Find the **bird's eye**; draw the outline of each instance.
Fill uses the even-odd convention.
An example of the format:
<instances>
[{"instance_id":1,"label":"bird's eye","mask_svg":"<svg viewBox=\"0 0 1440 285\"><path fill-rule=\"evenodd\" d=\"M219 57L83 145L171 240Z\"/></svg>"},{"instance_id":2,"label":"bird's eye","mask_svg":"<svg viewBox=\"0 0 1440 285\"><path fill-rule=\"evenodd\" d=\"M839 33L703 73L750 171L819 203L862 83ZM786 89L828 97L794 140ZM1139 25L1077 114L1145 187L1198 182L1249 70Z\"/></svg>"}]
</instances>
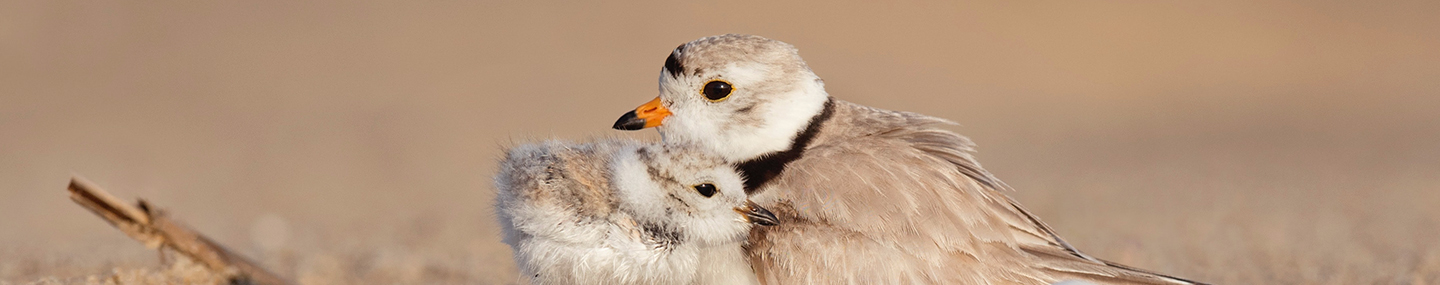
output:
<instances>
[{"instance_id":1,"label":"bird's eye","mask_svg":"<svg viewBox=\"0 0 1440 285\"><path fill-rule=\"evenodd\" d=\"M705 183L692 186L697 192L706 197L711 197L717 192L717 188L713 184L709 183Z\"/></svg>"},{"instance_id":2,"label":"bird's eye","mask_svg":"<svg viewBox=\"0 0 1440 285\"><path fill-rule=\"evenodd\" d=\"M726 100L733 90L733 86L729 82L722 80L711 80L702 88L702 93L709 101L716 102Z\"/></svg>"}]
</instances>

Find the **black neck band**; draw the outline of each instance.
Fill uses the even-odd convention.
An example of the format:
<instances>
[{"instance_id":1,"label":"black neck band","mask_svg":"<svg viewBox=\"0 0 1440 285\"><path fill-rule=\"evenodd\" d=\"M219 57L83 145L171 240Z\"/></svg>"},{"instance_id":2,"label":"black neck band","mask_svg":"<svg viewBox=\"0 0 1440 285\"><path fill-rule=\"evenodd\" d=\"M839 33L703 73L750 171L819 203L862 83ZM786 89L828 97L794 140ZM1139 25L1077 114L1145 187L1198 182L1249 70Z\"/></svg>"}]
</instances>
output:
<instances>
[{"instance_id":1,"label":"black neck band","mask_svg":"<svg viewBox=\"0 0 1440 285\"><path fill-rule=\"evenodd\" d=\"M763 186L780 175L788 163L800 158L805 149L817 133L821 125L833 115L834 109L833 98L827 98L821 113L811 118L806 128L795 137L789 149L765 154L753 159L741 162L736 165L745 177L745 190L748 195L756 192Z\"/></svg>"}]
</instances>

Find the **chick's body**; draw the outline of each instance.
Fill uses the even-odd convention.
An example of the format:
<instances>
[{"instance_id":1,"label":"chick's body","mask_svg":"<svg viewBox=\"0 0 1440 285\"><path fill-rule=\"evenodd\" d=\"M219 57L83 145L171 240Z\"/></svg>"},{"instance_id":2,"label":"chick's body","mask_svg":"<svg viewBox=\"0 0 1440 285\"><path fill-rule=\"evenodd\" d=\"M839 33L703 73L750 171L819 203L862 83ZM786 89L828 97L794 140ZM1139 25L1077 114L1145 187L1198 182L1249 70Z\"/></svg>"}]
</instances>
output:
<instances>
[{"instance_id":1,"label":"chick's body","mask_svg":"<svg viewBox=\"0 0 1440 285\"><path fill-rule=\"evenodd\" d=\"M512 148L501 162L495 179L497 188L497 215L505 233L504 242L511 246L523 275L535 284L752 284L757 282L740 248L751 225L738 210L747 203L739 174L722 160L698 153L622 140L604 140L580 144L551 141ZM707 196L695 189L717 189Z\"/></svg>"}]
</instances>

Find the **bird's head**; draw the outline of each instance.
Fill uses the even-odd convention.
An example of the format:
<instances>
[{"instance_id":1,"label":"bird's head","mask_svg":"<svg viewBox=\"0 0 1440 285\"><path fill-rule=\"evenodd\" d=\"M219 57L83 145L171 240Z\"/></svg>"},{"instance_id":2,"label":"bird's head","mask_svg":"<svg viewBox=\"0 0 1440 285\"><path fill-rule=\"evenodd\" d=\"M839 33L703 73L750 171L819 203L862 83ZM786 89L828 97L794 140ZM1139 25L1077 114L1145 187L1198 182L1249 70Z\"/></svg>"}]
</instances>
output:
<instances>
[{"instance_id":1,"label":"bird's head","mask_svg":"<svg viewBox=\"0 0 1440 285\"><path fill-rule=\"evenodd\" d=\"M697 144L731 162L747 160L772 152L785 150L813 117L820 112L828 96L823 87L823 81L810 70L793 46L786 43L757 36L728 34L703 38L679 46L669 54L660 73L658 97L623 115L614 125L615 129L634 130L656 127L666 142Z\"/></svg>"},{"instance_id":2,"label":"bird's head","mask_svg":"<svg viewBox=\"0 0 1440 285\"><path fill-rule=\"evenodd\" d=\"M621 151L613 162L614 180L621 206L651 235L710 244L744 241L752 224L773 225L778 223L777 218L767 210L749 201L743 189L743 180L734 168L720 159L692 147L649 145Z\"/></svg>"}]
</instances>

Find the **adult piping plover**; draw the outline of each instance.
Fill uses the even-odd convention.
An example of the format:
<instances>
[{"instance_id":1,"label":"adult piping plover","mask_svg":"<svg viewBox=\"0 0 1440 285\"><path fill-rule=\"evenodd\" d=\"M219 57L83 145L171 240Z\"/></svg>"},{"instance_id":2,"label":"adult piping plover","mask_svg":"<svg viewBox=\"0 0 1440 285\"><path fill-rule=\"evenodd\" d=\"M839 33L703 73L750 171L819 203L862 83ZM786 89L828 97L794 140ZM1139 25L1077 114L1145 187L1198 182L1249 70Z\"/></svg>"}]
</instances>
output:
<instances>
[{"instance_id":1,"label":"adult piping plover","mask_svg":"<svg viewBox=\"0 0 1440 285\"><path fill-rule=\"evenodd\" d=\"M953 122L914 113L883 110L834 99L824 90L823 81L812 72L791 45L757 36L725 35L698 39L675 48L666 60L659 79L660 96L621 117L613 127L629 131L657 126L665 142L698 144L735 164L745 175L751 199L777 213L782 225L753 229L746 251L763 284L1047 284L1070 280L1109 284L1191 284L1195 282L1118 265L1088 256L1075 249L1001 190L1009 188L975 161L971 140L937 127Z\"/></svg>"},{"instance_id":2,"label":"adult piping plover","mask_svg":"<svg viewBox=\"0 0 1440 285\"><path fill-rule=\"evenodd\" d=\"M732 166L718 158L680 146L647 145L631 141L609 140L582 144L570 144L554 141L513 147L501 162L495 181L498 190L496 212L505 235L504 242L511 246L523 275L534 284L753 284L757 281L741 248L753 224L774 225L777 219L771 213L747 200L741 177Z\"/></svg>"}]
</instances>

